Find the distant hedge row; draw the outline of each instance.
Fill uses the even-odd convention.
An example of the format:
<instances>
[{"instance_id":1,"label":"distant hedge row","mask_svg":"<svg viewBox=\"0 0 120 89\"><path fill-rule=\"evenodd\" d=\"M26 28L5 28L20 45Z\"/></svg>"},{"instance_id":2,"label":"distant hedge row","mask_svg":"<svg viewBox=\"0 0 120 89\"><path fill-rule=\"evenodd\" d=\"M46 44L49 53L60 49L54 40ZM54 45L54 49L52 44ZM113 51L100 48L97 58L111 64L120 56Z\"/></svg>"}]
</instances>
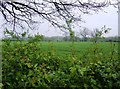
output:
<instances>
[{"instance_id":1,"label":"distant hedge row","mask_svg":"<svg viewBox=\"0 0 120 89\"><path fill-rule=\"evenodd\" d=\"M71 37L64 37L60 36L56 37L58 36L52 37L46 37L42 36L42 40L41 38L39 41L43 40L41 41L71 41L70 38ZM96 40L100 42L120 42L119 38L120 40L120 37L106 37L104 38L97 38ZM74 41L77 42L94 42L94 39L93 41L94 38L89 38L83 39L85 38L74 37ZM18 41L18 39L14 38L4 38L3 41L8 40L8 39L12 41ZM31 39L32 38L27 38L23 37L25 38L19 38L19 40L23 41L27 41ZM32 37L33 40L35 37Z\"/></svg>"}]
</instances>

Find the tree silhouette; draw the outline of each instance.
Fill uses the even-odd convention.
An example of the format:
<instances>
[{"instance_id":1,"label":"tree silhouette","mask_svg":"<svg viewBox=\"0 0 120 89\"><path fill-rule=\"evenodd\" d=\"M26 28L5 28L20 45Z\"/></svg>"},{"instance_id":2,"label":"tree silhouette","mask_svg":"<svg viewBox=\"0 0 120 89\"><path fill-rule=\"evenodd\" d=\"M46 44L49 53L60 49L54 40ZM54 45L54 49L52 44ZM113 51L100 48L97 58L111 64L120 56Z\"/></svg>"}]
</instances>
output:
<instances>
[{"instance_id":1,"label":"tree silhouette","mask_svg":"<svg viewBox=\"0 0 120 89\"><path fill-rule=\"evenodd\" d=\"M13 30L17 30L14 28L17 26L23 27L21 28L27 27L31 28L31 25L35 23L40 23L46 21L50 23L52 25L56 27L59 27L61 30L66 27L63 25L66 24L65 21L72 18L73 20L73 22L77 22L81 21L81 13L88 14L92 12L90 11L94 11L95 12L101 10L101 9L110 5L111 5L111 4L110 0L105 0L101 2L92 0L88 0L85 2L82 1L84 0L1 0L0 3L0 11L6 22L7 23L11 24L13 26ZM116 0L116 3L112 5L116 5L117 5L119 1ZM77 11L78 13L75 12Z\"/></svg>"},{"instance_id":2,"label":"tree silhouette","mask_svg":"<svg viewBox=\"0 0 120 89\"><path fill-rule=\"evenodd\" d=\"M84 41L87 41L87 37L88 38L90 34L90 30L88 28L84 27L82 30L81 28L80 35L83 37Z\"/></svg>"}]
</instances>

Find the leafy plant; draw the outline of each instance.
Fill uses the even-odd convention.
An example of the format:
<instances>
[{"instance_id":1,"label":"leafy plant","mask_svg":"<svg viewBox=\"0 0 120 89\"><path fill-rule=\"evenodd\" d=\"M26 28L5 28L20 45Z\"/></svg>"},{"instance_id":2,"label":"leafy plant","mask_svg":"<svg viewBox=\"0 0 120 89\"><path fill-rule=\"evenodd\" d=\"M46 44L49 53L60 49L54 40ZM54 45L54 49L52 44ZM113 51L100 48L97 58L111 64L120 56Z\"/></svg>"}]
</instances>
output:
<instances>
[{"instance_id":1,"label":"leafy plant","mask_svg":"<svg viewBox=\"0 0 120 89\"><path fill-rule=\"evenodd\" d=\"M27 41L14 41L16 42L9 40L3 41L3 45L2 52L3 56L2 61L2 89L37 89L42 88L42 89L46 88L51 89L64 89L68 88L73 89L77 88L86 89L99 89L99 88L103 89L107 89L120 88L120 59L118 56L118 51L119 50L115 49L115 44L111 42L111 47L110 45L111 50L106 52L108 52L106 56L104 50L100 47L99 42L95 43L96 42L92 43L93 46L88 49L84 52L81 53L79 57L75 55L77 55L74 50L71 50L74 55L69 53L65 57L61 57L56 54L56 50L54 45L50 41L49 46L49 50L46 52L42 50L42 45L39 39L40 36L36 36L35 40ZM71 48L73 47L72 45Z\"/></svg>"}]
</instances>

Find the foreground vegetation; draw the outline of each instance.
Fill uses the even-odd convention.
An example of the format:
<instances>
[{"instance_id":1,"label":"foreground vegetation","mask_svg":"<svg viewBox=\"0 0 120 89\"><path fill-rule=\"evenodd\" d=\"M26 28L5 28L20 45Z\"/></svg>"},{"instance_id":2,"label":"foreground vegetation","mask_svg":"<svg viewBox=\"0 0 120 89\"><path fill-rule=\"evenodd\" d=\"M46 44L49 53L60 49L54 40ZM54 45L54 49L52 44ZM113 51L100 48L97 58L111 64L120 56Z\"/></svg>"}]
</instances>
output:
<instances>
[{"instance_id":1,"label":"foreground vegetation","mask_svg":"<svg viewBox=\"0 0 120 89\"><path fill-rule=\"evenodd\" d=\"M37 42L12 42L8 40L8 41L3 42L3 46L2 53L3 51L2 70L2 77L3 89L46 89L44 88L52 89L66 89L64 88L71 89L77 88L80 89L90 89L88 88L95 89L99 89L99 88L103 89L107 89L120 88L120 59L118 56L118 44L116 43L86 43L73 43L67 42L69 43L59 42L53 42L55 43L49 42L41 42L43 43Z\"/></svg>"}]
</instances>

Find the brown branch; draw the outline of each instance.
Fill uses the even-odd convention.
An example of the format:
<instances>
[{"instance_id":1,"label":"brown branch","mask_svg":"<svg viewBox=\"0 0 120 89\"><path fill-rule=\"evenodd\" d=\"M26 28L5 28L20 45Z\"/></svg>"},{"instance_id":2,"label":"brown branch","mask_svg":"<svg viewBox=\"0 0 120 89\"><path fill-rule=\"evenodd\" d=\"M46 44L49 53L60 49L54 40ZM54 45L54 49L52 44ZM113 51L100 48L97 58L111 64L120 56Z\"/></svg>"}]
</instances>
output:
<instances>
[{"instance_id":1,"label":"brown branch","mask_svg":"<svg viewBox=\"0 0 120 89\"><path fill-rule=\"evenodd\" d=\"M30 27L30 22L36 23L37 21L33 18L37 16L38 16L42 19L49 22L54 26L56 26L60 28L64 28L64 26L63 26L65 21L71 18L73 18L73 21L81 21L81 18L78 17L82 15L79 12L78 16L74 13L74 9L77 10L78 10L82 13L87 13L87 14L91 12L92 11L97 11L104 7L108 6L110 4L109 0L106 0L103 2L102 3L94 2L91 0L88 2L83 2L80 0L70 1L72 2L68 1L65 2L61 0L52 1L54 0L44 0L41 2L35 2L35 0L31 1L28 0L27 2L26 0L24 1L28 3L25 3L18 1L17 0L12 2L8 0L6 1L2 0L4 1L0 1L0 11L2 14L4 18L7 22L10 22L14 24L15 27L17 25L17 21L24 22ZM62 22L63 20L63 23L59 23Z\"/></svg>"}]
</instances>

